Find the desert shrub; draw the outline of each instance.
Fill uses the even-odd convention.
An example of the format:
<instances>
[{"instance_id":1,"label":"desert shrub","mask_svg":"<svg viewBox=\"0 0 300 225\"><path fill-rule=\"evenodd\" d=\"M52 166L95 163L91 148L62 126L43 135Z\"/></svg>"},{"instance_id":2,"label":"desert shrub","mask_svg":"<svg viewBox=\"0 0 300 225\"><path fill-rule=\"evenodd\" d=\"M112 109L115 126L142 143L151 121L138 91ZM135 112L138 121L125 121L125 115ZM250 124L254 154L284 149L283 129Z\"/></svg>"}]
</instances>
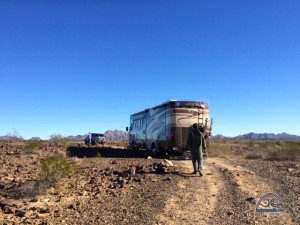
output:
<instances>
[{"instance_id":1,"label":"desert shrub","mask_svg":"<svg viewBox=\"0 0 300 225\"><path fill-rule=\"evenodd\" d=\"M276 140L275 143L277 146L282 146L283 144L283 142L279 140Z\"/></svg>"},{"instance_id":2,"label":"desert shrub","mask_svg":"<svg viewBox=\"0 0 300 225\"><path fill-rule=\"evenodd\" d=\"M248 146L251 147L251 148L255 146L255 142L252 140L251 139L248 143Z\"/></svg>"},{"instance_id":3,"label":"desert shrub","mask_svg":"<svg viewBox=\"0 0 300 225\"><path fill-rule=\"evenodd\" d=\"M273 151L269 151L266 158L268 160L284 160L282 153L280 150L271 150Z\"/></svg>"},{"instance_id":4,"label":"desert shrub","mask_svg":"<svg viewBox=\"0 0 300 225\"><path fill-rule=\"evenodd\" d=\"M276 141L272 140L262 140L258 142L258 145L262 148L267 149L271 149L275 147L276 145Z\"/></svg>"},{"instance_id":5,"label":"desert shrub","mask_svg":"<svg viewBox=\"0 0 300 225\"><path fill-rule=\"evenodd\" d=\"M12 133L10 132L6 135L11 137L9 138L12 140L16 140L14 141L19 140L24 140L24 139L19 133L17 130L17 129L14 128Z\"/></svg>"},{"instance_id":6,"label":"desert shrub","mask_svg":"<svg viewBox=\"0 0 300 225\"><path fill-rule=\"evenodd\" d=\"M298 160L300 157L300 142L298 141L281 141L280 147L282 148L274 150L272 150L268 152L267 159L270 160Z\"/></svg>"},{"instance_id":7,"label":"desert shrub","mask_svg":"<svg viewBox=\"0 0 300 225\"><path fill-rule=\"evenodd\" d=\"M63 136L59 134L54 134L52 135L51 135L49 140L51 145L55 147L62 147L66 145L67 141L67 139Z\"/></svg>"},{"instance_id":8,"label":"desert shrub","mask_svg":"<svg viewBox=\"0 0 300 225\"><path fill-rule=\"evenodd\" d=\"M298 141L285 141L283 145L282 144L282 149L284 153L286 159L291 160L296 160L300 158L300 142Z\"/></svg>"},{"instance_id":9,"label":"desert shrub","mask_svg":"<svg viewBox=\"0 0 300 225\"><path fill-rule=\"evenodd\" d=\"M37 140L29 140L31 141L27 141L26 146L26 153L33 154L31 153L36 153L37 150L42 147L42 142Z\"/></svg>"},{"instance_id":10,"label":"desert shrub","mask_svg":"<svg viewBox=\"0 0 300 225\"><path fill-rule=\"evenodd\" d=\"M283 147L287 149L289 148L300 150L300 141L294 141L286 140L288 141L284 141L282 145Z\"/></svg>"},{"instance_id":11,"label":"desert shrub","mask_svg":"<svg viewBox=\"0 0 300 225\"><path fill-rule=\"evenodd\" d=\"M54 153L54 154L45 158L40 160L39 182L41 188L47 188L55 185L62 178L67 176L75 170L75 165L72 161L61 154L57 153Z\"/></svg>"},{"instance_id":12,"label":"desert shrub","mask_svg":"<svg viewBox=\"0 0 300 225\"><path fill-rule=\"evenodd\" d=\"M227 155L231 153L231 148L229 142L225 141L223 143L222 139L218 140L214 139L211 139L209 143L209 153L207 153L211 156L223 156Z\"/></svg>"},{"instance_id":13,"label":"desert shrub","mask_svg":"<svg viewBox=\"0 0 300 225\"><path fill-rule=\"evenodd\" d=\"M102 156L100 152L97 152L96 154L96 158L102 158Z\"/></svg>"},{"instance_id":14,"label":"desert shrub","mask_svg":"<svg viewBox=\"0 0 300 225\"><path fill-rule=\"evenodd\" d=\"M240 139L233 139L233 141L231 141L235 144L241 144L242 142L242 140Z\"/></svg>"},{"instance_id":15,"label":"desert shrub","mask_svg":"<svg viewBox=\"0 0 300 225\"><path fill-rule=\"evenodd\" d=\"M263 158L263 155L259 153L255 152L249 154L244 158L252 160L261 159Z\"/></svg>"}]
</instances>

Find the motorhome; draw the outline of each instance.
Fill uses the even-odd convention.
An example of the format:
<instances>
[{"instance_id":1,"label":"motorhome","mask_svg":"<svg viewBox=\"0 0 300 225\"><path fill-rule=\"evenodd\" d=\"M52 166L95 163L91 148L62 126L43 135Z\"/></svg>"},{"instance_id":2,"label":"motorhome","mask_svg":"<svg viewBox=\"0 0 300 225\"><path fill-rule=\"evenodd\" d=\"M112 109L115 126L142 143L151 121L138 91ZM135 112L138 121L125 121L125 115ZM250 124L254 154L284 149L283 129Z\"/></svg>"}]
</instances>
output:
<instances>
[{"instance_id":1,"label":"motorhome","mask_svg":"<svg viewBox=\"0 0 300 225\"><path fill-rule=\"evenodd\" d=\"M125 128L129 133L129 144L132 149L146 149L155 152L181 154L187 151L186 145L189 129L191 129L192 124L196 123L203 127L206 140L208 140L211 135L212 127L212 120L210 117L209 107L208 102L196 101L184 101L170 100L154 107L135 113L130 116L130 126Z\"/></svg>"}]
</instances>

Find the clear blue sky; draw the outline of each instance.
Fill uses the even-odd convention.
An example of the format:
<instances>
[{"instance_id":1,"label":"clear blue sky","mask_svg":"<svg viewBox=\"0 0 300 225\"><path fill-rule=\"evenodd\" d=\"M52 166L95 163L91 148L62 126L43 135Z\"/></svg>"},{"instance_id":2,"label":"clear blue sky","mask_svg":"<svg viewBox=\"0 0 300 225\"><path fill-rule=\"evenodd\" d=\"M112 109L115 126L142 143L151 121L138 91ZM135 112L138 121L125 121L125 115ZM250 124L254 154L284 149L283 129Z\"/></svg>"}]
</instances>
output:
<instances>
[{"instance_id":1,"label":"clear blue sky","mask_svg":"<svg viewBox=\"0 0 300 225\"><path fill-rule=\"evenodd\" d=\"M221 1L137 0L127 0L44 1L0 0L0 134L5 135L15 129L26 139L37 136L47 140L52 134L73 135L119 129L123 131L128 124L130 114L161 103L169 99L188 100L198 100L208 97L214 122L213 134L233 136L250 132L284 132L300 135L300 2L295 0L284 1L274 0L257 1L225 0Z\"/></svg>"}]
</instances>

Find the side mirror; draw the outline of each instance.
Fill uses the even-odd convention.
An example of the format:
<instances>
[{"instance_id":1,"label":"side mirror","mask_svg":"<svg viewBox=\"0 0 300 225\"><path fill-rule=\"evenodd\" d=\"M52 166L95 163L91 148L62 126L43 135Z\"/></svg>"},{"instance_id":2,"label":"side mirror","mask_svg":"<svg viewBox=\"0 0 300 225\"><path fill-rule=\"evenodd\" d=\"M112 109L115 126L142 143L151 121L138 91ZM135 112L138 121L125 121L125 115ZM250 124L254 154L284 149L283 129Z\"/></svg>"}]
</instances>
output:
<instances>
[{"instance_id":1,"label":"side mirror","mask_svg":"<svg viewBox=\"0 0 300 225\"><path fill-rule=\"evenodd\" d=\"M128 127L126 127L126 131L128 132Z\"/></svg>"}]
</instances>

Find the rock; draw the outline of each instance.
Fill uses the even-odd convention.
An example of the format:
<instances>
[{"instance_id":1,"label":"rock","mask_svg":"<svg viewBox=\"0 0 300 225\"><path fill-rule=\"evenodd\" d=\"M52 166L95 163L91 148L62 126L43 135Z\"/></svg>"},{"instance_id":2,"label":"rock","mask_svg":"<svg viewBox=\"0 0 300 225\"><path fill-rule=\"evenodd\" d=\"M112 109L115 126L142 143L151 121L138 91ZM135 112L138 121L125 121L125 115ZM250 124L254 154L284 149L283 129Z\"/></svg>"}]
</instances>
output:
<instances>
[{"instance_id":1,"label":"rock","mask_svg":"<svg viewBox=\"0 0 300 225\"><path fill-rule=\"evenodd\" d=\"M112 174L115 175L119 175L119 172L117 171L113 171Z\"/></svg>"},{"instance_id":2,"label":"rock","mask_svg":"<svg viewBox=\"0 0 300 225\"><path fill-rule=\"evenodd\" d=\"M38 218L39 217L37 213L36 212L32 212L29 216L29 218L34 219Z\"/></svg>"},{"instance_id":3,"label":"rock","mask_svg":"<svg viewBox=\"0 0 300 225\"><path fill-rule=\"evenodd\" d=\"M247 173L255 175L255 172L249 170L245 172L247 172Z\"/></svg>"},{"instance_id":4,"label":"rock","mask_svg":"<svg viewBox=\"0 0 300 225\"><path fill-rule=\"evenodd\" d=\"M58 195L58 194L57 190L53 187L52 187L49 189L49 193L52 195Z\"/></svg>"},{"instance_id":5,"label":"rock","mask_svg":"<svg viewBox=\"0 0 300 225\"><path fill-rule=\"evenodd\" d=\"M140 165L142 166L136 166L136 173L145 173L144 166L145 165Z\"/></svg>"},{"instance_id":6,"label":"rock","mask_svg":"<svg viewBox=\"0 0 300 225\"><path fill-rule=\"evenodd\" d=\"M169 166L173 167L174 166L173 162L167 159L165 159L164 162L165 162L167 166Z\"/></svg>"},{"instance_id":7,"label":"rock","mask_svg":"<svg viewBox=\"0 0 300 225\"><path fill-rule=\"evenodd\" d=\"M116 188L114 184L112 184L108 187L111 189L115 189Z\"/></svg>"},{"instance_id":8,"label":"rock","mask_svg":"<svg viewBox=\"0 0 300 225\"><path fill-rule=\"evenodd\" d=\"M138 183L142 182L142 179L140 178L135 178L133 180L136 182L140 182Z\"/></svg>"},{"instance_id":9,"label":"rock","mask_svg":"<svg viewBox=\"0 0 300 225\"><path fill-rule=\"evenodd\" d=\"M50 198L46 198L42 200L44 201L42 202L47 203L51 201L51 199Z\"/></svg>"},{"instance_id":10,"label":"rock","mask_svg":"<svg viewBox=\"0 0 300 225\"><path fill-rule=\"evenodd\" d=\"M0 207L3 208L6 206L12 207L13 206L17 206L16 202L14 200L10 199L6 199L1 201L0 202Z\"/></svg>"},{"instance_id":11,"label":"rock","mask_svg":"<svg viewBox=\"0 0 300 225\"><path fill-rule=\"evenodd\" d=\"M14 215L20 217L24 217L25 215L25 211L24 211L17 209L16 211L15 209Z\"/></svg>"},{"instance_id":12,"label":"rock","mask_svg":"<svg viewBox=\"0 0 300 225\"><path fill-rule=\"evenodd\" d=\"M255 197L251 196L249 197L247 197L246 200L247 201L253 204L256 204L256 200Z\"/></svg>"},{"instance_id":13,"label":"rock","mask_svg":"<svg viewBox=\"0 0 300 225\"><path fill-rule=\"evenodd\" d=\"M10 214L14 212L13 211L17 210L16 209L15 207L5 206L3 207L5 208L0 207L2 208L4 213L6 214Z\"/></svg>"},{"instance_id":14,"label":"rock","mask_svg":"<svg viewBox=\"0 0 300 225\"><path fill-rule=\"evenodd\" d=\"M35 196L34 198L32 198L28 201L31 202L38 202L38 200Z\"/></svg>"},{"instance_id":15,"label":"rock","mask_svg":"<svg viewBox=\"0 0 300 225\"><path fill-rule=\"evenodd\" d=\"M292 168L288 168L288 172L291 172L295 170Z\"/></svg>"},{"instance_id":16,"label":"rock","mask_svg":"<svg viewBox=\"0 0 300 225\"><path fill-rule=\"evenodd\" d=\"M8 176L6 179L12 182L16 181L14 180L16 179L12 176Z\"/></svg>"},{"instance_id":17,"label":"rock","mask_svg":"<svg viewBox=\"0 0 300 225\"><path fill-rule=\"evenodd\" d=\"M136 168L137 167L134 166L130 167L130 174L131 176L135 176L136 174Z\"/></svg>"},{"instance_id":18,"label":"rock","mask_svg":"<svg viewBox=\"0 0 300 225\"><path fill-rule=\"evenodd\" d=\"M68 205L67 208L70 209L75 209L75 207L76 209L75 204L72 203Z\"/></svg>"},{"instance_id":19,"label":"rock","mask_svg":"<svg viewBox=\"0 0 300 225\"><path fill-rule=\"evenodd\" d=\"M50 213L50 211L48 207L44 206L45 207L37 207L37 212L41 214Z\"/></svg>"},{"instance_id":20,"label":"rock","mask_svg":"<svg viewBox=\"0 0 300 225\"><path fill-rule=\"evenodd\" d=\"M158 174L165 174L166 173L165 169L161 166L159 166L155 169L155 173Z\"/></svg>"},{"instance_id":21,"label":"rock","mask_svg":"<svg viewBox=\"0 0 300 225\"><path fill-rule=\"evenodd\" d=\"M234 215L234 211L233 210L229 210L227 213L228 216L230 216Z\"/></svg>"},{"instance_id":22,"label":"rock","mask_svg":"<svg viewBox=\"0 0 300 225\"><path fill-rule=\"evenodd\" d=\"M148 156L147 159L151 160L153 158L150 156Z\"/></svg>"}]
</instances>

